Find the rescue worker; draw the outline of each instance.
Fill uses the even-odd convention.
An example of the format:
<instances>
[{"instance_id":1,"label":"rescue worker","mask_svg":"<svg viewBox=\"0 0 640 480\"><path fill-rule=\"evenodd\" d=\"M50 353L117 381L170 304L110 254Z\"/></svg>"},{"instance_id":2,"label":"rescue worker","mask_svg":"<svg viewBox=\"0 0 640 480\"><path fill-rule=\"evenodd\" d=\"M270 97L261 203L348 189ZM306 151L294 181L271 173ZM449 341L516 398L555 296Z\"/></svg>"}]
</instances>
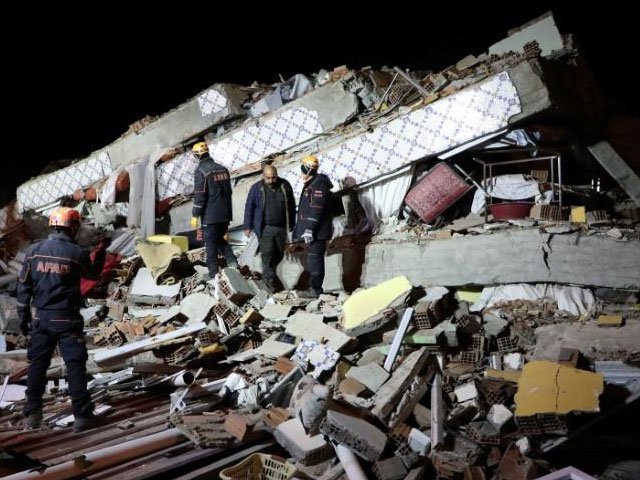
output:
<instances>
[{"instance_id":1,"label":"rescue worker","mask_svg":"<svg viewBox=\"0 0 640 480\"><path fill-rule=\"evenodd\" d=\"M27 336L31 332L31 340L28 352L29 363L25 404L23 410L30 428L39 428L42 420L42 397L47 383L46 374L54 350L57 345L66 365L69 389L75 419L73 429L77 432L91 428L98 423L93 411L93 406L87 387L86 361L88 357L83 331L84 322L79 312L82 305L80 286L81 277L95 279L99 277L103 267L108 241L100 241L92 264L88 252L82 249L74 240L80 226L80 215L78 211L68 207L59 207L52 211L49 218L49 226L55 230L48 238L29 247L18 281L17 290L17 308L23 334ZM32 308L35 312L32 319Z\"/></svg>"},{"instance_id":2,"label":"rescue worker","mask_svg":"<svg viewBox=\"0 0 640 480\"><path fill-rule=\"evenodd\" d=\"M316 298L323 293L322 285L324 280L325 272L324 257L326 249L326 241L332 238L332 213L330 200L332 183L327 175L318 173L319 163L317 157L310 155L302 158L301 173L304 184L300 197L298 208L298 215L295 230L294 238L302 239L307 245L307 268L310 276L309 289L298 293L299 296L307 298Z\"/></svg>"},{"instance_id":3,"label":"rescue worker","mask_svg":"<svg viewBox=\"0 0 640 480\"><path fill-rule=\"evenodd\" d=\"M255 183L250 189L245 207L244 224L244 234L249 237L252 231L258 236L263 270L263 278L267 287L273 291L275 287L276 268L283 258L288 232L292 231L295 223L295 201L291 184L285 179L278 177L277 169L271 165L265 165L262 170L262 180Z\"/></svg>"},{"instance_id":4,"label":"rescue worker","mask_svg":"<svg viewBox=\"0 0 640 480\"><path fill-rule=\"evenodd\" d=\"M204 236L207 264L209 275L212 279L218 272L218 255L224 256L228 267L238 267L238 262L225 237L232 217L232 191L229 172L225 167L217 163L210 157L206 142L198 142L192 146L192 152L200 159L194 175L194 205L192 211L191 228L197 228L200 220Z\"/></svg>"}]
</instances>

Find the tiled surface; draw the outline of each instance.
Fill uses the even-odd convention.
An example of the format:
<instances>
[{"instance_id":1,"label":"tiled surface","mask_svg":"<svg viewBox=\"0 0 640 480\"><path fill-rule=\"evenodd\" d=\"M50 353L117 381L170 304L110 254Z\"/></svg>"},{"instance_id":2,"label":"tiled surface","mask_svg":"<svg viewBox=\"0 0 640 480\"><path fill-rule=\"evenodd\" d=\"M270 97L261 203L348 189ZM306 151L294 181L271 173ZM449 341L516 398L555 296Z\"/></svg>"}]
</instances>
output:
<instances>
[{"instance_id":1,"label":"tiled surface","mask_svg":"<svg viewBox=\"0 0 640 480\"><path fill-rule=\"evenodd\" d=\"M186 152L160 165L156 169L157 196L159 201L180 194L189 194L193 192L194 184L194 173L198 163L198 159L190 152Z\"/></svg>"},{"instance_id":2,"label":"tiled surface","mask_svg":"<svg viewBox=\"0 0 640 480\"><path fill-rule=\"evenodd\" d=\"M377 128L373 132L360 135L318 154L321 172L328 175L337 187L344 177L351 177L359 184L396 169L405 164L427 156L439 153L506 126L509 118L522 110L516 89L507 73L503 72L482 83L395 119ZM302 184L298 169L293 169L283 174L292 184L297 193L301 192Z\"/></svg>"},{"instance_id":3,"label":"tiled surface","mask_svg":"<svg viewBox=\"0 0 640 480\"><path fill-rule=\"evenodd\" d=\"M236 131L230 135L215 139L210 135L205 136L212 158L229 169L233 170L257 161L273 153L279 152L308 139L322 132L322 128L317 112L306 108L296 108L251 124Z\"/></svg>"},{"instance_id":4,"label":"tiled surface","mask_svg":"<svg viewBox=\"0 0 640 480\"><path fill-rule=\"evenodd\" d=\"M219 112L227 106L228 102L226 98L213 88L206 91L197 98L201 114L203 117L209 115Z\"/></svg>"},{"instance_id":5,"label":"tiled surface","mask_svg":"<svg viewBox=\"0 0 640 480\"><path fill-rule=\"evenodd\" d=\"M371 132L354 137L318 155L321 162L321 171L329 176L337 187L341 179L351 177L359 184L394 170L405 164L443 151L506 126L509 118L522 110L516 90L507 73L502 73L480 84L395 119ZM213 158L231 171L309 139L323 131L316 111L298 107L249 125L221 138L206 137ZM64 195L70 195L78 188L85 187L112 172L108 154L102 154L19 186L17 194L20 211L41 206L53 201ZM156 168L159 200L180 194L190 194L193 190L193 176L198 160L188 152ZM204 116L225 107L227 99L211 88L197 99ZM297 194L301 192L302 182L297 167L280 173L291 182Z\"/></svg>"},{"instance_id":6,"label":"tiled surface","mask_svg":"<svg viewBox=\"0 0 640 480\"><path fill-rule=\"evenodd\" d=\"M128 211L129 203L127 202L119 202L115 203L115 208L116 212L118 215L126 217L128 215Z\"/></svg>"},{"instance_id":7,"label":"tiled surface","mask_svg":"<svg viewBox=\"0 0 640 480\"><path fill-rule=\"evenodd\" d=\"M301 364L306 364L307 361L316 368L313 373L314 376L318 376L323 370L330 370L336 363L339 360L340 356L337 352L318 342L309 340L302 340L296 349L294 355L290 358L294 361Z\"/></svg>"},{"instance_id":8,"label":"tiled surface","mask_svg":"<svg viewBox=\"0 0 640 480\"><path fill-rule=\"evenodd\" d=\"M103 152L98 155L81 161L63 169L39 177L18 187L17 192L18 205L21 212L31 208L37 208L52 202L65 195L72 195L76 189L83 188L108 175L112 172L111 162L107 153Z\"/></svg>"}]
</instances>

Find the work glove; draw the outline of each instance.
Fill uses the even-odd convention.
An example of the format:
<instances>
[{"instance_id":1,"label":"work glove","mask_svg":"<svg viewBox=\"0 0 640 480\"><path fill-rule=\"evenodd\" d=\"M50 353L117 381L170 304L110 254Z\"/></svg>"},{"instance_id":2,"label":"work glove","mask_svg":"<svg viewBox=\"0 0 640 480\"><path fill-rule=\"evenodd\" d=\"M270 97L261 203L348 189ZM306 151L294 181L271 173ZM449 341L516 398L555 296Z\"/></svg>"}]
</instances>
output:
<instances>
[{"instance_id":1,"label":"work glove","mask_svg":"<svg viewBox=\"0 0 640 480\"><path fill-rule=\"evenodd\" d=\"M191 217L191 219L190 224L191 228L198 228L199 224L199 218L197 217Z\"/></svg>"},{"instance_id":2,"label":"work glove","mask_svg":"<svg viewBox=\"0 0 640 480\"><path fill-rule=\"evenodd\" d=\"M22 333L25 337L28 336L31 330L31 319L32 321L30 310L28 309L20 313L20 329Z\"/></svg>"},{"instance_id":3,"label":"work glove","mask_svg":"<svg viewBox=\"0 0 640 480\"><path fill-rule=\"evenodd\" d=\"M313 233L310 229L306 229L302 235L301 236L301 237L307 245L313 241Z\"/></svg>"}]
</instances>

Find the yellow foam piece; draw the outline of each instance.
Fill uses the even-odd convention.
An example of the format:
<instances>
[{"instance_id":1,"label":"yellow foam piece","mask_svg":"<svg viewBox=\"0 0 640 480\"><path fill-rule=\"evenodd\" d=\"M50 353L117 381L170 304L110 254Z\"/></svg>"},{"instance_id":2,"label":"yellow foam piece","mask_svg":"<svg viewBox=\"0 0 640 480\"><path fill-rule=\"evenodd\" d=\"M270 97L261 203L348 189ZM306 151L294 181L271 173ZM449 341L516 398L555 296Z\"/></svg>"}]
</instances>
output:
<instances>
[{"instance_id":1,"label":"yellow foam piece","mask_svg":"<svg viewBox=\"0 0 640 480\"><path fill-rule=\"evenodd\" d=\"M347 299L343 306L344 318L344 329L350 329L360 325L378 314L398 299L407 295L413 287L405 276L399 276L370 288L357 292Z\"/></svg>"},{"instance_id":2,"label":"yellow foam piece","mask_svg":"<svg viewBox=\"0 0 640 480\"><path fill-rule=\"evenodd\" d=\"M480 297L482 292L481 290L477 291L473 290L463 290L457 289L456 294L459 300L467 302L472 304L477 302Z\"/></svg>"},{"instance_id":3,"label":"yellow foam piece","mask_svg":"<svg viewBox=\"0 0 640 480\"><path fill-rule=\"evenodd\" d=\"M146 237L149 242L166 243L176 245L180 248L182 252L188 251L188 237L184 236L175 236L163 234L157 234Z\"/></svg>"},{"instance_id":4,"label":"yellow foam piece","mask_svg":"<svg viewBox=\"0 0 640 480\"><path fill-rule=\"evenodd\" d=\"M623 317L620 315L599 315L597 322L598 326L611 326L618 327L622 326L623 321Z\"/></svg>"},{"instance_id":5,"label":"yellow foam piece","mask_svg":"<svg viewBox=\"0 0 640 480\"><path fill-rule=\"evenodd\" d=\"M577 206L571 208L571 221L575 223L586 223L586 210L584 206Z\"/></svg>"},{"instance_id":6,"label":"yellow foam piece","mask_svg":"<svg viewBox=\"0 0 640 480\"><path fill-rule=\"evenodd\" d=\"M212 344L205 347L200 347L199 350L200 354L204 356L205 355L211 355L223 350L225 347L217 343Z\"/></svg>"},{"instance_id":7,"label":"yellow foam piece","mask_svg":"<svg viewBox=\"0 0 640 480\"><path fill-rule=\"evenodd\" d=\"M548 361L533 361L526 364L518 381L518 390L514 398L516 406L515 416L528 416L547 413L566 414L573 411L584 412L599 412L599 397L603 390L603 384L604 378L602 374L585 371Z\"/></svg>"}]
</instances>

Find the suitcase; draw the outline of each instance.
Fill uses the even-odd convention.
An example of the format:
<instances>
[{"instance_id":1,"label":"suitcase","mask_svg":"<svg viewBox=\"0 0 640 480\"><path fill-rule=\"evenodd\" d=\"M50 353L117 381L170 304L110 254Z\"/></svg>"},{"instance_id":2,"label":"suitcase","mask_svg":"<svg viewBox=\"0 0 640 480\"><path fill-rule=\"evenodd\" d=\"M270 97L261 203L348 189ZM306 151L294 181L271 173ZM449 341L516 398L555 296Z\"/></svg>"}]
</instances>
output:
<instances>
[{"instance_id":1,"label":"suitcase","mask_svg":"<svg viewBox=\"0 0 640 480\"><path fill-rule=\"evenodd\" d=\"M423 222L427 223L431 222L472 188L466 181L444 162L440 162L428 171L421 180L412 187L405 197L405 203L412 213L420 218Z\"/></svg>"}]
</instances>

